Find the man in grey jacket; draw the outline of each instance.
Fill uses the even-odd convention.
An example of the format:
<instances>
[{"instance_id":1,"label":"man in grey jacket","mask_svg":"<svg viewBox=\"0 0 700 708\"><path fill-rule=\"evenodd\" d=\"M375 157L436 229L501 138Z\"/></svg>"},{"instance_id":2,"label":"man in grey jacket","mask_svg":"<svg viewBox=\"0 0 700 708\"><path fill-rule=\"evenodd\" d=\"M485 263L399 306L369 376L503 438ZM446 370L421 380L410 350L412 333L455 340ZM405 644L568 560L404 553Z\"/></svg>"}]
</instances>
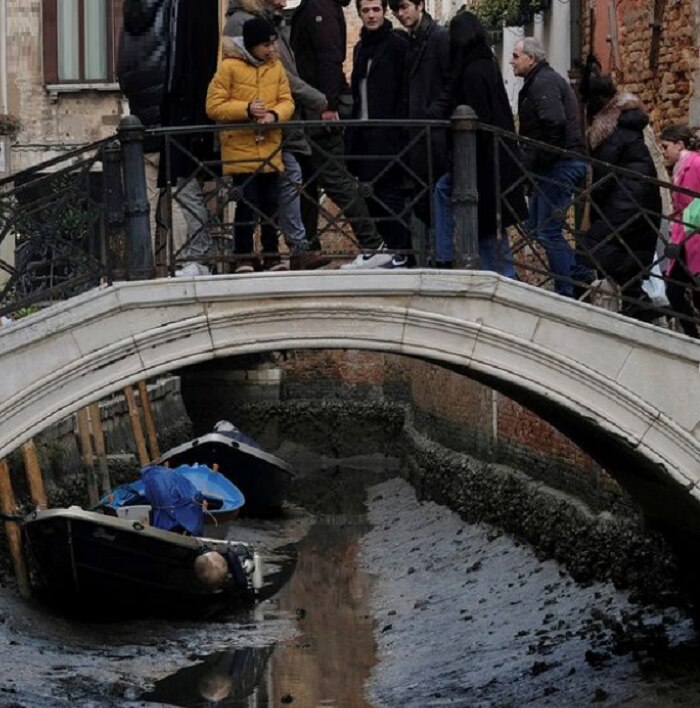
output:
<instances>
[{"instance_id":1,"label":"man in grey jacket","mask_svg":"<svg viewBox=\"0 0 700 708\"><path fill-rule=\"evenodd\" d=\"M310 247L301 215L300 190L302 183L302 174L297 155L309 155L311 150L302 130L285 131L282 153L285 171L279 181L279 202L278 225L291 252L290 265L292 270L314 269L328 264L331 260ZM328 103L325 95L304 81L299 76L289 40L289 30L284 21L283 11L288 0L230 0L227 13L227 20L223 32L225 36L242 36L245 22L255 17L263 17L276 26L278 32L277 49L288 78L292 95L296 105L294 120L300 120L302 109L321 113L327 109Z\"/></svg>"}]
</instances>

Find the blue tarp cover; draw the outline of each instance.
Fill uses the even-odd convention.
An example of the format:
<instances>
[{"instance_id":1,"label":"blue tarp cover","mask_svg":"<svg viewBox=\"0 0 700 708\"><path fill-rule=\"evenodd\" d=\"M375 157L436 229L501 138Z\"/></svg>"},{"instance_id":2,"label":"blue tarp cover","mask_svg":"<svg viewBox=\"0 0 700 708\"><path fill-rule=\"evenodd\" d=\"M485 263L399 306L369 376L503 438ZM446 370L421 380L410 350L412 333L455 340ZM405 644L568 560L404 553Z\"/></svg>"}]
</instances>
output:
<instances>
[{"instance_id":1,"label":"blue tarp cover","mask_svg":"<svg viewBox=\"0 0 700 708\"><path fill-rule=\"evenodd\" d=\"M155 514L162 507L171 507L176 503L181 506L184 498L193 499L198 506L198 513L202 512L202 500L207 501L207 513L221 514L239 509L246 502L243 494L233 483L221 474L204 465L182 465L173 469L157 466L148 466L141 470L142 479L118 487L111 493L100 500L99 504L112 508L142 504L150 504L154 510L153 526L166 529L172 528L167 520L172 514L165 514L164 525L160 525L162 520L160 514ZM150 487L146 483L146 473L154 480ZM160 470L157 473L148 470Z\"/></svg>"},{"instance_id":2,"label":"blue tarp cover","mask_svg":"<svg viewBox=\"0 0 700 708\"><path fill-rule=\"evenodd\" d=\"M152 466L141 469L141 475L144 486L144 496L153 509L151 524L157 528L165 530L173 530L181 528L196 536L202 535L203 531L204 514L203 505L204 498L191 481L184 476L168 468L157 466Z\"/></svg>"}]
</instances>

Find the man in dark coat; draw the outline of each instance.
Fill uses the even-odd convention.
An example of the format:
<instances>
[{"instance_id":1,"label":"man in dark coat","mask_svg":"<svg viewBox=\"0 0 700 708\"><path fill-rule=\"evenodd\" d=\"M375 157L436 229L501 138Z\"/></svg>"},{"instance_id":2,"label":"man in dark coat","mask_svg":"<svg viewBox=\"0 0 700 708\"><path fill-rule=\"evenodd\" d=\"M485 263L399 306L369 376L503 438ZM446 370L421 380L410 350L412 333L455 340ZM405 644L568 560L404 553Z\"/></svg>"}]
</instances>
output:
<instances>
[{"instance_id":1,"label":"man in dark coat","mask_svg":"<svg viewBox=\"0 0 700 708\"><path fill-rule=\"evenodd\" d=\"M354 49L351 83L354 109L353 118L361 120L402 119L406 116L405 68L408 43L405 37L395 32L390 21L386 18L387 0L355 0L362 24L360 39ZM409 263L410 235L405 223L405 205L401 189L401 171L394 159L405 143L405 137L399 129L373 126L351 129L348 134L348 153L371 157L354 160L352 166L360 181L372 185L372 195L368 200L368 206L391 258L379 267L390 268L408 267ZM360 257L342 268L366 267Z\"/></svg>"},{"instance_id":2,"label":"man in dark coat","mask_svg":"<svg viewBox=\"0 0 700 708\"><path fill-rule=\"evenodd\" d=\"M119 79L132 111L149 126L189 126L211 124L205 113L206 91L217 66L219 38L219 0L200 0L196 3L185 0L125 0L123 36L120 42ZM208 168L202 168L202 162L216 160L212 133L204 134L185 134L177 137L171 146L167 161L162 146L158 169L158 182L161 187L175 186L174 197L180 208L186 224L187 238L178 255L191 262L175 274L196 275L208 273L208 268L197 262L211 249L211 238L207 229L209 215L205 205L201 181L216 175Z\"/></svg>"},{"instance_id":3,"label":"man in dark coat","mask_svg":"<svg viewBox=\"0 0 700 708\"><path fill-rule=\"evenodd\" d=\"M446 28L438 25L426 11L423 0L390 0L390 6L394 14L407 32L409 43L407 58L407 84L408 103L407 118L412 119L425 119L430 117L431 110L448 83L450 67L449 56L449 37ZM423 136L410 151L409 162L424 193L417 201L414 208L416 215L428 226L431 222L430 196L434 183L447 169L446 153L447 143L447 130L440 128L430 128L430 162L427 142Z\"/></svg>"},{"instance_id":4,"label":"man in dark coat","mask_svg":"<svg viewBox=\"0 0 700 708\"><path fill-rule=\"evenodd\" d=\"M350 0L303 0L291 18L291 44L300 77L327 97L328 108L321 113L302 109L304 119L330 121L328 126L308 131L311 141L311 155L300 159L305 182L302 211L307 240L319 250L318 234L319 188L323 188L329 197L338 205L349 222L362 249L366 250L379 249L382 244L356 182L348 170L343 159L344 144L342 130L331 126L330 122L339 120L339 113L350 97L349 90L343 69L346 51L346 25L343 9ZM367 259L366 267L372 267L371 252Z\"/></svg>"},{"instance_id":5,"label":"man in dark coat","mask_svg":"<svg viewBox=\"0 0 700 708\"><path fill-rule=\"evenodd\" d=\"M170 12L171 0L125 0L123 10L123 30L120 37L117 73L121 90L128 99L130 112L139 118L145 127L161 127L161 105L163 101L167 79L167 47L162 39L167 35Z\"/></svg>"},{"instance_id":6,"label":"man in dark coat","mask_svg":"<svg viewBox=\"0 0 700 708\"><path fill-rule=\"evenodd\" d=\"M568 210L574 190L583 184L586 173L586 163L574 157L562 157L554 152L531 145L523 145L523 165L533 184L527 227L544 248L549 262L549 269L554 275L554 288L557 293L573 297L572 270L575 264L574 254L563 234ZM542 44L534 37L526 37L515 44L510 62L516 76L525 78L518 99L519 133L523 136L574 152L585 153L585 145L581 131L577 101L570 84L549 65Z\"/></svg>"}]
</instances>

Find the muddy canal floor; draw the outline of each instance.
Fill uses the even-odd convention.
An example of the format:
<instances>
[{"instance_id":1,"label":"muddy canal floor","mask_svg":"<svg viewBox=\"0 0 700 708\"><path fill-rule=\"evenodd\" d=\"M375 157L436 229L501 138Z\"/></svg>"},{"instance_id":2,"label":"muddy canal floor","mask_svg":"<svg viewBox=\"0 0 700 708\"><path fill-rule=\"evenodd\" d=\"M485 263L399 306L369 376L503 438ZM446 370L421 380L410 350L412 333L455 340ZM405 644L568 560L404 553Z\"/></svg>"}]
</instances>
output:
<instances>
[{"instance_id":1,"label":"muddy canal floor","mask_svg":"<svg viewBox=\"0 0 700 708\"><path fill-rule=\"evenodd\" d=\"M214 623L146 621L117 624L106 622L79 625L18 600L11 589L0 587L0 706L144 706L163 705L345 707L493 706L501 708L527 705L700 706L700 655L692 622L679 609L640 607L609 585L578 586L557 563L539 560L531 549L487 526L468 525L444 507L418 501L411 487L399 478L385 481L366 471L348 475L338 473L306 485L307 511L294 506L283 521L241 521L236 537L255 542L263 551L273 572L266 598L255 608ZM368 516L360 515L357 503L366 493L358 484L349 507L346 482L359 476L371 485L366 494ZM231 675L232 667L249 656L254 670ZM249 694L241 691L244 680L251 683Z\"/></svg>"}]
</instances>

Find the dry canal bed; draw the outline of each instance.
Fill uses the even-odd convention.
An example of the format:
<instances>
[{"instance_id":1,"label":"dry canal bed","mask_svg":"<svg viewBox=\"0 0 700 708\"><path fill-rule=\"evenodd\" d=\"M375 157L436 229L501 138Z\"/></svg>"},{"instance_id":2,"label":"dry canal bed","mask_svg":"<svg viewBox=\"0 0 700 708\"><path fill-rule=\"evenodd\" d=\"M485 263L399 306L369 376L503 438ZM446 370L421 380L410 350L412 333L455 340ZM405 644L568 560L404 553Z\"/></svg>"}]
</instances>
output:
<instances>
[{"instance_id":1,"label":"dry canal bed","mask_svg":"<svg viewBox=\"0 0 700 708\"><path fill-rule=\"evenodd\" d=\"M679 609L640 607L609 585L578 586L556 562L539 560L533 551L488 526L468 525L446 508L418 501L407 482L366 472L336 470L306 487L308 513L295 508L283 522L246 522L235 534L262 546L274 573L267 597L253 610L213 623L136 622L111 624L106 607L104 624L79 625L20 602L9 589L0 590L0 706L223 706L378 707L571 705L696 706L700 699L700 665L693 622ZM366 494L357 479L368 483L366 516L357 505Z\"/></svg>"}]
</instances>

